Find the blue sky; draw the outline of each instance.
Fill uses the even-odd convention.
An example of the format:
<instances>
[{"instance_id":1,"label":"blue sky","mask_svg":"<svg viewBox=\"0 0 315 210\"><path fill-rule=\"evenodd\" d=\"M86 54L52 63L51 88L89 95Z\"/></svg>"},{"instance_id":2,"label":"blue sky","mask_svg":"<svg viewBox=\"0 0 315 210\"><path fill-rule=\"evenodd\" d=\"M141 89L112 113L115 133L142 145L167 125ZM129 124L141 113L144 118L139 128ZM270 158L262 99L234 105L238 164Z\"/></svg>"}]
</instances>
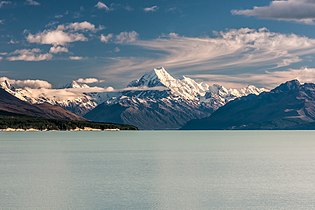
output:
<instances>
[{"instance_id":1,"label":"blue sky","mask_svg":"<svg viewBox=\"0 0 315 210\"><path fill-rule=\"evenodd\" d=\"M267 0L251 1L235 0L231 1L213 0L186 1L180 0L139 0L135 1L119 0L94 1L76 0L18 0L0 0L0 76L18 79L34 79L47 80L55 86L61 86L70 81L80 78L98 78L104 85L121 87L144 73L156 67L163 66L172 74L177 77L185 75L212 83L220 83L231 87L251 84L270 87L287 80L297 78L303 81L312 82L314 78L315 28L315 0L291 0L273 1Z\"/></svg>"}]
</instances>

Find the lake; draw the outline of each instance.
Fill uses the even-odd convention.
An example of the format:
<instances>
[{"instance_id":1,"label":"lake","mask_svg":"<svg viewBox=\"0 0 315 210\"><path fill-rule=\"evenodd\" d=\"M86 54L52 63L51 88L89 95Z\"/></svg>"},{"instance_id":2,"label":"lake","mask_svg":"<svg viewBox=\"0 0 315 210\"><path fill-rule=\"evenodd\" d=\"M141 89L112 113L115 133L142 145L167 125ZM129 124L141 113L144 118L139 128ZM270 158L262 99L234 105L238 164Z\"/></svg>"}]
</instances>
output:
<instances>
[{"instance_id":1,"label":"lake","mask_svg":"<svg viewBox=\"0 0 315 210\"><path fill-rule=\"evenodd\" d=\"M309 131L182 131L140 131L138 132L44 132L0 133L0 209L133 209L137 210L146 209L260 209L313 209L315 205L315 131Z\"/></svg>"}]
</instances>

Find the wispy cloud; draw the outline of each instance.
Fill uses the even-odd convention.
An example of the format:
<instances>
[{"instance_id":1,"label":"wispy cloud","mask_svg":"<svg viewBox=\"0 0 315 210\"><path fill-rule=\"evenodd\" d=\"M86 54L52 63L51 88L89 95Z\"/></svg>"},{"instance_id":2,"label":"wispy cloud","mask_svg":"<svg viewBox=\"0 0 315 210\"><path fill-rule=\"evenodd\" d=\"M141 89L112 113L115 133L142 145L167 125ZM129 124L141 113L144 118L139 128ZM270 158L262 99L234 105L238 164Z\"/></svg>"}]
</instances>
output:
<instances>
[{"instance_id":1,"label":"wispy cloud","mask_svg":"<svg viewBox=\"0 0 315 210\"><path fill-rule=\"evenodd\" d=\"M81 60L85 59L83 58L85 57L77 56L69 56L69 59L72 60L76 61Z\"/></svg>"},{"instance_id":2,"label":"wispy cloud","mask_svg":"<svg viewBox=\"0 0 315 210\"><path fill-rule=\"evenodd\" d=\"M155 5L153 6L144 8L144 12L156 12L159 8L159 7Z\"/></svg>"},{"instance_id":3,"label":"wispy cloud","mask_svg":"<svg viewBox=\"0 0 315 210\"><path fill-rule=\"evenodd\" d=\"M48 53L42 53L40 49L36 48L32 49L25 49L17 50L12 53L11 52L7 58L7 60L12 61L41 61L50 60L52 59L52 55Z\"/></svg>"},{"instance_id":4,"label":"wispy cloud","mask_svg":"<svg viewBox=\"0 0 315 210\"><path fill-rule=\"evenodd\" d=\"M315 83L315 68L306 68L304 67L299 69L291 69L280 71L267 71L259 73L245 73L233 75L208 74L188 75L193 78L202 80L212 84L215 83L219 83L227 87L232 88L238 88L248 84L254 84L258 86L267 88L272 89L280 84L290 80L297 79L303 83Z\"/></svg>"},{"instance_id":5,"label":"wispy cloud","mask_svg":"<svg viewBox=\"0 0 315 210\"><path fill-rule=\"evenodd\" d=\"M308 24L313 24L315 20L315 0L273 0L269 5L265 6L258 6L251 9L241 10L232 10L232 14L237 15L254 16L265 19L270 19L287 21L291 21L303 23Z\"/></svg>"},{"instance_id":6,"label":"wispy cloud","mask_svg":"<svg viewBox=\"0 0 315 210\"><path fill-rule=\"evenodd\" d=\"M1 8L12 3L11 1L0 1L0 8Z\"/></svg>"},{"instance_id":7,"label":"wispy cloud","mask_svg":"<svg viewBox=\"0 0 315 210\"><path fill-rule=\"evenodd\" d=\"M293 34L284 34L271 32L264 28L258 30L246 28L240 29L233 29L222 32L217 32L217 37L187 37L173 34L152 40L139 40L125 44L142 48L151 53L151 57L126 57L114 58L111 65L107 66L112 71L108 73L117 77L128 74L133 77L150 69L157 66L163 66L174 70L179 73L184 74L188 72L198 73L205 72L210 73L211 70L223 70L235 73L240 70L252 72L264 69L275 69L289 66L292 64L302 61L304 56L315 54L315 40L313 39Z\"/></svg>"},{"instance_id":8,"label":"wispy cloud","mask_svg":"<svg viewBox=\"0 0 315 210\"><path fill-rule=\"evenodd\" d=\"M8 43L9 44L19 44L19 41L11 39Z\"/></svg>"},{"instance_id":9,"label":"wispy cloud","mask_svg":"<svg viewBox=\"0 0 315 210\"><path fill-rule=\"evenodd\" d=\"M38 6L41 4L37 1L33 0L27 0L24 2L28 5L34 6Z\"/></svg>"},{"instance_id":10,"label":"wispy cloud","mask_svg":"<svg viewBox=\"0 0 315 210\"><path fill-rule=\"evenodd\" d=\"M103 10L107 11L107 12L111 10L105 3L99 1L95 6L97 9Z\"/></svg>"}]
</instances>

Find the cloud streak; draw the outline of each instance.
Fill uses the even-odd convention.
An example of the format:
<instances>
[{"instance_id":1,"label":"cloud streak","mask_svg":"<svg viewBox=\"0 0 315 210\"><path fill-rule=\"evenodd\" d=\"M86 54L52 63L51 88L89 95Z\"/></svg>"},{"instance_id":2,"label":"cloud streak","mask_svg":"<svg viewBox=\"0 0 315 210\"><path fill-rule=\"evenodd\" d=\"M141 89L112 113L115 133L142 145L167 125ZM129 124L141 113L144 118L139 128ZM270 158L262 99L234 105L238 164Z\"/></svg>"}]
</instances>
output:
<instances>
[{"instance_id":1,"label":"cloud streak","mask_svg":"<svg viewBox=\"0 0 315 210\"><path fill-rule=\"evenodd\" d=\"M3 6L9 5L13 2L10 1L0 1L0 8L5 7Z\"/></svg>"},{"instance_id":2,"label":"cloud streak","mask_svg":"<svg viewBox=\"0 0 315 210\"><path fill-rule=\"evenodd\" d=\"M218 83L222 84L227 87L231 87L236 88L243 87L246 83L253 84L263 87L271 89L275 87L284 82L296 79L303 83L315 83L315 68L302 68L298 69L290 69L282 71L267 71L260 73L248 73L233 75L206 74L195 75L191 75L190 77L201 80L206 81L209 83ZM246 81L243 80L246 78Z\"/></svg>"},{"instance_id":3,"label":"cloud streak","mask_svg":"<svg viewBox=\"0 0 315 210\"><path fill-rule=\"evenodd\" d=\"M95 6L96 8L100 10L104 10L108 12L111 10L105 3L99 1Z\"/></svg>"},{"instance_id":4,"label":"cloud streak","mask_svg":"<svg viewBox=\"0 0 315 210\"><path fill-rule=\"evenodd\" d=\"M147 71L153 67L162 66L174 70L178 73L183 74L194 71L195 73L206 72L210 73L211 70L229 70L235 73L236 69L250 69L249 71L266 68L273 69L290 66L292 64L302 61L304 56L315 54L315 40L293 34L283 34L271 32L264 28L258 30L245 28L233 29L222 32L217 32L215 37L204 37L200 38L175 35L173 34L152 40L138 40L127 44L129 45L141 48L154 55L149 57L127 57L113 58L112 64L108 67L111 71L112 76L120 77L122 75L129 75L133 77Z\"/></svg>"},{"instance_id":5,"label":"cloud streak","mask_svg":"<svg viewBox=\"0 0 315 210\"><path fill-rule=\"evenodd\" d=\"M28 5L35 6L39 6L40 4L40 3L34 0L26 0L26 4Z\"/></svg>"},{"instance_id":6,"label":"cloud streak","mask_svg":"<svg viewBox=\"0 0 315 210\"><path fill-rule=\"evenodd\" d=\"M149 12L156 12L159 8L159 7L155 5L155 6L144 8L144 12L148 13Z\"/></svg>"}]
</instances>

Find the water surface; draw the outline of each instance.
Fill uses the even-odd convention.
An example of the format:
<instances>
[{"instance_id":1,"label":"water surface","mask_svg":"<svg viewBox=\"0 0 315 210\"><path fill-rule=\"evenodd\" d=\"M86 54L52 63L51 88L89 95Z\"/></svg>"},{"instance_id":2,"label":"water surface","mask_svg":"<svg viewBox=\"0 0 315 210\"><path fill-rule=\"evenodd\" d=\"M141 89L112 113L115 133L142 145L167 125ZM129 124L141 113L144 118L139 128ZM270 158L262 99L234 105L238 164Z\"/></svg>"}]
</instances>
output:
<instances>
[{"instance_id":1,"label":"water surface","mask_svg":"<svg viewBox=\"0 0 315 210\"><path fill-rule=\"evenodd\" d=\"M0 133L0 209L167 209L311 209L315 207L315 131L280 131L220 132L212 131L206 132L174 131L160 132L142 131L140 132L60 132L20 133Z\"/></svg>"}]
</instances>

